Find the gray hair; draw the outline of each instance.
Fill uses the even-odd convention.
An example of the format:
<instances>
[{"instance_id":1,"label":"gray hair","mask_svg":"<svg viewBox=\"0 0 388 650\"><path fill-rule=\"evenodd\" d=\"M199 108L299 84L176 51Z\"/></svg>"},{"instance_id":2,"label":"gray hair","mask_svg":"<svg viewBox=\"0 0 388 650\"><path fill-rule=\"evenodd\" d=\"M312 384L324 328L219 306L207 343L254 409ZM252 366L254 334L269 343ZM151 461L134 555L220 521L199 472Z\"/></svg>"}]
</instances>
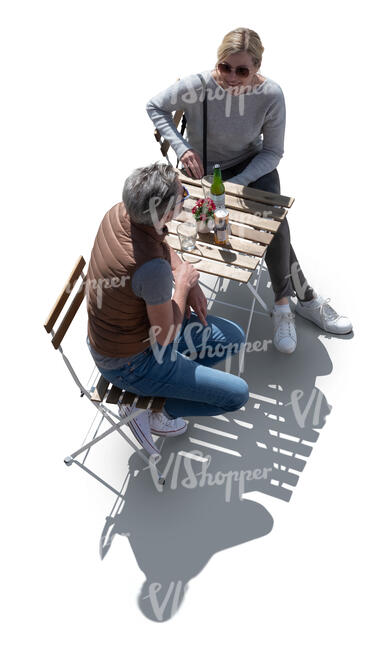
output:
<instances>
[{"instance_id":1,"label":"gray hair","mask_svg":"<svg viewBox=\"0 0 388 650\"><path fill-rule=\"evenodd\" d=\"M152 225L157 226L159 221L166 213L174 209L176 198L179 192L179 181L177 170L170 164L158 163L154 163L148 166L135 169L125 181L123 191L122 197L127 213L134 222L145 225Z\"/></svg>"}]
</instances>

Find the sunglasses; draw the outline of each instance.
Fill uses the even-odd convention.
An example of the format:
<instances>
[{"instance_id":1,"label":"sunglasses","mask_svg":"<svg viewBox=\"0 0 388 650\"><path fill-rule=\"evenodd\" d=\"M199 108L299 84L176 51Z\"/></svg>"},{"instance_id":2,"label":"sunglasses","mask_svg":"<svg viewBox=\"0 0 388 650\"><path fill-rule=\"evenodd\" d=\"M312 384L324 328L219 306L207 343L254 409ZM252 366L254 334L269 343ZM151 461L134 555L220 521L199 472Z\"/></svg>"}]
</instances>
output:
<instances>
[{"instance_id":1,"label":"sunglasses","mask_svg":"<svg viewBox=\"0 0 388 650\"><path fill-rule=\"evenodd\" d=\"M182 203L190 196L189 192L186 187L182 185L183 189L183 194L181 200L176 202L175 205L178 205Z\"/></svg>"},{"instance_id":2,"label":"sunglasses","mask_svg":"<svg viewBox=\"0 0 388 650\"><path fill-rule=\"evenodd\" d=\"M233 68L230 64L226 63L219 63L218 66L219 71L223 74L230 74L234 69L235 71L236 75L242 78L246 78L248 77L250 73L250 69L248 67L244 66L238 66L235 68Z\"/></svg>"}]
</instances>

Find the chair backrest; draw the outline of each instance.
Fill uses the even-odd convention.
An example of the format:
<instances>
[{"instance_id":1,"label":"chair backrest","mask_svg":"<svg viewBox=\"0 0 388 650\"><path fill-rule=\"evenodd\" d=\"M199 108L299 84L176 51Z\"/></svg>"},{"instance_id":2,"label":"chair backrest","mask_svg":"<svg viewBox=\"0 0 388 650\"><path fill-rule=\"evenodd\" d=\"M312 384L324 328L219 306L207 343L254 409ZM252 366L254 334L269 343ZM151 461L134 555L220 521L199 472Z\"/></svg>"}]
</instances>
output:
<instances>
[{"instance_id":1,"label":"chair backrest","mask_svg":"<svg viewBox=\"0 0 388 650\"><path fill-rule=\"evenodd\" d=\"M160 150L163 156L168 160L168 151L170 147L170 143L166 139L162 137L158 129L154 129L154 136L156 140L160 145ZM177 129L181 122L181 133L183 136L186 124L186 120L184 116L184 110L176 110L173 115L173 120ZM177 161L177 167L178 165L178 159ZM176 80L179 81L179 78Z\"/></svg>"},{"instance_id":2,"label":"chair backrest","mask_svg":"<svg viewBox=\"0 0 388 650\"><path fill-rule=\"evenodd\" d=\"M92 402L99 403L105 401L109 404L117 404L120 400L121 404L132 404L136 401L136 407L140 409L149 409L153 411L160 411L165 403L165 398L157 396L140 396L112 385L98 372L98 378L96 378L96 384L90 391L82 385L69 360L64 354L60 345L85 297L86 276L83 272L86 262L81 255L76 262L65 284L44 324L45 331L52 334L52 343L55 349L60 348L63 358L74 380L81 391L81 397L86 393ZM56 331L53 329L70 295L79 279L82 279L71 303Z\"/></svg>"},{"instance_id":3,"label":"chair backrest","mask_svg":"<svg viewBox=\"0 0 388 650\"><path fill-rule=\"evenodd\" d=\"M85 276L83 272L86 263L84 258L80 255L63 289L59 295L51 311L44 324L44 328L48 333L52 333L52 343L55 349L58 349L76 314L82 302L85 295ZM69 307L55 333L53 329L73 289L80 278L83 279Z\"/></svg>"}]
</instances>

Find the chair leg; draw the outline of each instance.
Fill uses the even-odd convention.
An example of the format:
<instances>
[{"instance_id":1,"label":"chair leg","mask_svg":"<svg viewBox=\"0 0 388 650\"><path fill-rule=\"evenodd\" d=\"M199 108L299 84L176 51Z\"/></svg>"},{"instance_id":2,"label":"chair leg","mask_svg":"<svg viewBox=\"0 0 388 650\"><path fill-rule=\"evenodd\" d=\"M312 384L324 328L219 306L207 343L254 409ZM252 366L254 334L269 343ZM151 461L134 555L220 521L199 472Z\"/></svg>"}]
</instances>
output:
<instances>
[{"instance_id":1,"label":"chair leg","mask_svg":"<svg viewBox=\"0 0 388 650\"><path fill-rule=\"evenodd\" d=\"M253 294L254 295L254 299L258 300L258 301L268 314L269 314L270 311L267 305L261 297L258 292L259 290L260 280L263 268L264 262L264 257L263 257L260 262L259 267L260 268L256 269L257 275L257 279L256 290L253 286L251 282L248 282L247 285L250 290Z\"/></svg>"},{"instance_id":2,"label":"chair leg","mask_svg":"<svg viewBox=\"0 0 388 650\"><path fill-rule=\"evenodd\" d=\"M133 449L143 460L148 468L149 468L151 454L147 457L145 453L135 445L125 433L121 430L121 426L128 424L130 428L130 421L138 415L141 411L141 409L137 409L128 416L122 418L114 413L103 404L98 404L93 402L95 406L102 414L112 426L101 434L71 454L64 459L65 464L69 466L75 461L77 465L83 465L74 459L83 452L88 450L98 442L115 431L117 431L128 443ZM164 484L165 480L158 471L158 479L160 484ZM118 419L118 422L115 424L111 416ZM86 470L85 466L82 467Z\"/></svg>"}]
</instances>

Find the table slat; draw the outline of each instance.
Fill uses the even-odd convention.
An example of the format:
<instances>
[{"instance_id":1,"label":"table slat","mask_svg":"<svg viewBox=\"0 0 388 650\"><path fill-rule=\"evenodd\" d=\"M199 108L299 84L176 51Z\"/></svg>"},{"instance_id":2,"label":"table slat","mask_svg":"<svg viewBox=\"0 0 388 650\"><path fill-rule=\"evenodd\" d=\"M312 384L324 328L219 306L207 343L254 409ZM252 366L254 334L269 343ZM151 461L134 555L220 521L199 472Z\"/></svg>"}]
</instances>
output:
<instances>
[{"instance_id":1,"label":"table slat","mask_svg":"<svg viewBox=\"0 0 388 650\"><path fill-rule=\"evenodd\" d=\"M204 258L235 265L242 268L255 269L258 263L258 258L237 253L230 248L212 246L206 243L197 240L196 244L196 248L189 252L191 254ZM166 239L170 246L176 250L180 251L181 249L179 237L173 234L169 234Z\"/></svg>"},{"instance_id":2,"label":"table slat","mask_svg":"<svg viewBox=\"0 0 388 650\"><path fill-rule=\"evenodd\" d=\"M256 202L244 197L232 196L226 193L225 200L225 204L228 209L233 209L241 211L246 216L256 216L264 218L268 218L282 221L286 215L288 211L285 207L276 207L266 204ZM194 186L189 189L190 197L186 199L185 204L192 208L197 200L203 197L202 189Z\"/></svg>"},{"instance_id":3,"label":"table slat","mask_svg":"<svg viewBox=\"0 0 388 650\"><path fill-rule=\"evenodd\" d=\"M266 232L247 227L242 223L236 223L231 220L230 222L232 234L240 238L246 239L260 243L264 245L269 245L273 238L274 234L273 232ZM182 222L187 221L191 221L193 218L192 212L183 210L176 218L176 220ZM279 223L274 221L273 224L274 232L276 232L280 225ZM168 224L169 228L173 221ZM248 253L250 251L243 251Z\"/></svg>"},{"instance_id":4,"label":"table slat","mask_svg":"<svg viewBox=\"0 0 388 650\"><path fill-rule=\"evenodd\" d=\"M265 191L225 181L224 182L226 193L239 197L243 196L249 200L263 203L267 205L279 206L289 208L293 205L295 199L288 196ZM202 189L201 179L194 179L188 176L181 170L177 170L181 181L185 184L194 187L198 187Z\"/></svg>"},{"instance_id":5,"label":"table slat","mask_svg":"<svg viewBox=\"0 0 388 650\"><path fill-rule=\"evenodd\" d=\"M230 249L236 251L246 253L246 254L255 256L262 257L266 250L268 242L266 241L262 244L255 241L249 241L240 237L231 235L230 238ZM198 233L198 240L207 244L213 244L215 247L213 233ZM176 222L176 219L168 223L168 228L170 233L176 234L176 229L179 222L186 220L183 218L179 219L179 216ZM269 235L269 241L272 241L272 235ZM261 233L267 236L269 233Z\"/></svg>"},{"instance_id":6,"label":"table slat","mask_svg":"<svg viewBox=\"0 0 388 650\"><path fill-rule=\"evenodd\" d=\"M204 259L186 252L178 251L179 254L183 260L192 263L198 271L222 277L236 281L247 283L251 277L252 271L249 271L212 260Z\"/></svg>"},{"instance_id":7,"label":"table slat","mask_svg":"<svg viewBox=\"0 0 388 650\"><path fill-rule=\"evenodd\" d=\"M257 215L230 208L228 208L229 216L230 220L261 229L276 233L284 216L280 219L264 218ZM192 210L192 206L194 205L194 201L190 202L189 198L183 210L185 214L190 215L193 219Z\"/></svg>"},{"instance_id":8,"label":"table slat","mask_svg":"<svg viewBox=\"0 0 388 650\"><path fill-rule=\"evenodd\" d=\"M239 237L244 238L251 241L258 242L267 246L270 244L274 236L274 234L254 229L247 226L237 223L230 222L231 227L231 231L233 235Z\"/></svg>"}]
</instances>

